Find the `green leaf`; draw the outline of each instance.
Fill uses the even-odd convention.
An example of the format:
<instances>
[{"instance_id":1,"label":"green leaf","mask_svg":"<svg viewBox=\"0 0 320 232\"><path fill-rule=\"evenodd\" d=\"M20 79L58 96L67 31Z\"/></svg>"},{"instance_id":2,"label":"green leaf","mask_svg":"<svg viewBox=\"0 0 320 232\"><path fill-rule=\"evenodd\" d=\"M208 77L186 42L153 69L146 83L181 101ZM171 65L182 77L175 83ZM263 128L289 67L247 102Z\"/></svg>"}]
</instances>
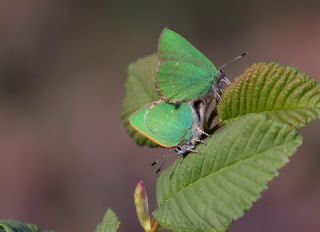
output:
<instances>
[{"instance_id":1,"label":"green leaf","mask_svg":"<svg viewBox=\"0 0 320 232\"><path fill-rule=\"evenodd\" d=\"M157 200L159 208L154 213L155 217L163 227L168 228L175 232L210 232L226 231L232 222L242 216L260 196L261 192L267 188L267 183L278 174L278 169L283 166L301 143L301 138L294 129L285 124L268 119L265 115L251 114L236 120L223 130L209 139L207 145L200 145L196 148L200 154L190 154L185 158L179 160L162 173L157 182Z\"/></svg>"},{"instance_id":2,"label":"green leaf","mask_svg":"<svg viewBox=\"0 0 320 232\"><path fill-rule=\"evenodd\" d=\"M98 232L114 232L118 231L120 224L120 222L115 213L110 209L108 209L105 214L103 218L101 223L98 225L95 231Z\"/></svg>"},{"instance_id":3,"label":"green leaf","mask_svg":"<svg viewBox=\"0 0 320 232\"><path fill-rule=\"evenodd\" d=\"M222 99L218 105L218 115L223 122L227 123L237 117L243 115L250 113L265 113L272 118L288 124L299 129L312 120L320 117L320 86L316 81L311 79L307 74L303 74L299 72L294 68L279 65L272 63L259 63L253 65L249 68L228 87L224 93Z\"/></svg>"},{"instance_id":4,"label":"green leaf","mask_svg":"<svg viewBox=\"0 0 320 232\"><path fill-rule=\"evenodd\" d=\"M0 220L0 232L38 232L42 231L38 228L38 226L31 224L25 224L17 221L9 220Z\"/></svg>"},{"instance_id":5,"label":"green leaf","mask_svg":"<svg viewBox=\"0 0 320 232\"><path fill-rule=\"evenodd\" d=\"M122 117L124 124L127 129L129 133L135 140L137 144L142 145L147 145L151 147L158 146L152 142L148 139L140 134L134 129L130 126L129 119L130 115L135 112L142 107L154 101L160 99L155 89L153 82L154 76L158 62L157 54L153 54L155 55L148 56L130 64L128 70L128 78L125 86L126 88L126 95L124 99L122 110Z\"/></svg>"}]
</instances>

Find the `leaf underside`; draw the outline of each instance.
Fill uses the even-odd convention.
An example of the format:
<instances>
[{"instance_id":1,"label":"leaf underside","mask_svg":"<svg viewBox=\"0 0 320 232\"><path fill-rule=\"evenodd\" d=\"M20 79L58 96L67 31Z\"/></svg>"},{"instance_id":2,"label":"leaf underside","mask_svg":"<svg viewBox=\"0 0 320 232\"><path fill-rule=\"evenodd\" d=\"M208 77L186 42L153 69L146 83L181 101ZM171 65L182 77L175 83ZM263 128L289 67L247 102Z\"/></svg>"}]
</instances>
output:
<instances>
[{"instance_id":1,"label":"leaf underside","mask_svg":"<svg viewBox=\"0 0 320 232\"><path fill-rule=\"evenodd\" d=\"M266 113L269 117L288 124L293 127L300 128L312 120L320 117L320 86L316 81L311 79L307 74L303 74L299 72L294 68L283 66L273 63L257 63L248 68L243 75L235 79L231 86L227 88L223 95L222 99L218 105L218 113L220 120L226 123L240 116L250 113Z\"/></svg>"},{"instance_id":2,"label":"leaf underside","mask_svg":"<svg viewBox=\"0 0 320 232\"><path fill-rule=\"evenodd\" d=\"M264 115L251 114L235 121L208 140L207 146L201 144L197 148L199 155L191 154L185 158L178 160L162 173L157 183L157 200L159 208L154 213L155 217L163 227L168 228L175 232L205 232L209 231L216 232L226 231L232 222L242 216L260 196L261 192L267 188L267 183L278 174L278 169L283 166L301 143L301 138L294 129L276 121L270 120Z\"/></svg>"},{"instance_id":3,"label":"leaf underside","mask_svg":"<svg viewBox=\"0 0 320 232\"><path fill-rule=\"evenodd\" d=\"M126 88L126 95L123 104L122 111L121 115L125 126L128 132L134 139L138 145L147 145L151 147L156 147L157 145L139 133L130 125L129 121L129 117L135 112L144 106L159 99L159 97L156 91L153 83L153 79L158 61L157 55L154 54L141 59L129 65L128 72L128 78L125 86Z\"/></svg>"},{"instance_id":4,"label":"leaf underside","mask_svg":"<svg viewBox=\"0 0 320 232\"><path fill-rule=\"evenodd\" d=\"M111 209L108 209L105 214L102 220L102 221L97 227L95 231L96 232L117 232L119 228L120 224L120 222L118 218L115 214Z\"/></svg>"},{"instance_id":5,"label":"leaf underside","mask_svg":"<svg viewBox=\"0 0 320 232\"><path fill-rule=\"evenodd\" d=\"M29 224L25 224L17 221L9 220L0 220L0 232L40 232L40 229L35 225Z\"/></svg>"}]
</instances>

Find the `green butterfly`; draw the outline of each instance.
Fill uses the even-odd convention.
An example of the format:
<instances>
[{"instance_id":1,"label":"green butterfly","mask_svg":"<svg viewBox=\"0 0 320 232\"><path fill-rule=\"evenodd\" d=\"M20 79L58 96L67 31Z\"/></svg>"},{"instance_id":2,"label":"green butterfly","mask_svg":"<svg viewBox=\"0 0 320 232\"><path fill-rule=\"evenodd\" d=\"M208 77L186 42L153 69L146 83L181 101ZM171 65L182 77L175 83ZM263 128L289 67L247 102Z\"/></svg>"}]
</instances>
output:
<instances>
[{"instance_id":1,"label":"green butterfly","mask_svg":"<svg viewBox=\"0 0 320 232\"><path fill-rule=\"evenodd\" d=\"M187 152L194 151L193 149L198 142L201 142L201 136L206 133L202 131L204 109L200 106L201 110L196 109L192 104L183 103L176 105L162 102L157 104L152 108L149 107L153 104L152 103L134 113L129 119L130 125L141 134L162 147L175 149L178 155L182 155Z\"/></svg>"},{"instance_id":2,"label":"green butterfly","mask_svg":"<svg viewBox=\"0 0 320 232\"><path fill-rule=\"evenodd\" d=\"M184 38L175 32L167 28L165 28L161 33L158 44L159 60L159 65L155 77L155 85L159 95L167 102L174 103L192 101L197 100L209 95L214 91L217 97L220 98L222 83L230 84L230 82L225 76L221 68L225 66L227 63L218 70L210 60ZM228 62L229 63L245 55L245 53Z\"/></svg>"}]
</instances>

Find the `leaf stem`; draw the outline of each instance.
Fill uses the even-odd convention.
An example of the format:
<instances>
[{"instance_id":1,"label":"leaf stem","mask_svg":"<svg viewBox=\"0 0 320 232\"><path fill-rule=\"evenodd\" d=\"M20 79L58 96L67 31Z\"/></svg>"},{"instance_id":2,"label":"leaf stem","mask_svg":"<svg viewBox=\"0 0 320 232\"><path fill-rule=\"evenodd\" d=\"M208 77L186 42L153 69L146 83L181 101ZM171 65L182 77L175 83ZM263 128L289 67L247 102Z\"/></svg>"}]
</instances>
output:
<instances>
[{"instance_id":1,"label":"leaf stem","mask_svg":"<svg viewBox=\"0 0 320 232\"><path fill-rule=\"evenodd\" d=\"M152 227L151 232L158 232L159 226L160 226L158 222L157 221L153 221L155 222L152 224Z\"/></svg>"}]
</instances>

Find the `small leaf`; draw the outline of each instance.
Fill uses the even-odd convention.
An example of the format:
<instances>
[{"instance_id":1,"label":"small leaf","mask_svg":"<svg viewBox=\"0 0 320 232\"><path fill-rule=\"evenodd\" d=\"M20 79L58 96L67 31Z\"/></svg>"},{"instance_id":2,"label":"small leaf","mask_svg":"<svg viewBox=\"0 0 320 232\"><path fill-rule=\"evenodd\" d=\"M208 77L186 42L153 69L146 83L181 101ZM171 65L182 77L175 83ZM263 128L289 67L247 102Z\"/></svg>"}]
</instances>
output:
<instances>
[{"instance_id":1,"label":"small leaf","mask_svg":"<svg viewBox=\"0 0 320 232\"><path fill-rule=\"evenodd\" d=\"M115 213L110 209L108 209L105 214L102 220L102 221L97 227L95 231L98 232L117 232L119 228L120 224L120 222Z\"/></svg>"},{"instance_id":2,"label":"small leaf","mask_svg":"<svg viewBox=\"0 0 320 232\"><path fill-rule=\"evenodd\" d=\"M220 120L226 123L239 116L251 113L266 113L272 118L288 124L299 129L312 120L320 117L320 86L316 81L311 79L307 74L303 74L299 72L294 68L279 65L272 63L259 63L253 65L245 71L243 75L237 78L226 90L223 95L222 99L218 105L218 113Z\"/></svg>"},{"instance_id":3,"label":"small leaf","mask_svg":"<svg viewBox=\"0 0 320 232\"><path fill-rule=\"evenodd\" d=\"M31 224L25 224L17 221L9 220L0 220L0 232L41 232L41 231L38 227L38 226Z\"/></svg>"},{"instance_id":4,"label":"small leaf","mask_svg":"<svg viewBox=\"0 0 320 232\"><path fill-rule=\"evenodd\" d=\"M136 208L137 215L141 226L143 227L145 231L150 232L152 228L150 215L149 214L148 199L145 186L143 181L140 181L137 185L135 189L134 196L134 201Z\"/></svg>"},{"instance_id":5,"label":"small leaf","mask_svg":"<svg viewBox=\"0 0 320 232\"><path fill-rule=\"evenodd\" d=\"M209 231L216 232L226 231L232 222L242 216L260 196L261 192L267 188L267 183L278 174L278 169L283 166L301 143L301 138L294 129L284 124L269 119L264 115L250 114L235 121L209 139L207 145L197 145L198 155L190 154L185 158L176 162L162 173L157 183L157 200L159 208L154 212L154 216L162 226L170 229L175 232L205 232Z\"/></svg>"},{"instance_id":6,"label":"small leaf","mask_svg":"<svg viewBox=\"0 0 320 232\"><path fill-rule=\"evenodd\" d=\"M156 147L157 145L145 137L141 135L135 130L131 126L128 120L131 114L135 112L142 107L154 101L160 99L156 91L154 86L153 81L154 76L158 62L157 55L154 54L141 59L129 65L128 72L128 78L125 86L126 88L126 95L123 103L122 112L122 117L124 124L127 129L129 133L135 140L137 144L142 145L147 145L151 147Z\"/></svg>"}]
</instances>

